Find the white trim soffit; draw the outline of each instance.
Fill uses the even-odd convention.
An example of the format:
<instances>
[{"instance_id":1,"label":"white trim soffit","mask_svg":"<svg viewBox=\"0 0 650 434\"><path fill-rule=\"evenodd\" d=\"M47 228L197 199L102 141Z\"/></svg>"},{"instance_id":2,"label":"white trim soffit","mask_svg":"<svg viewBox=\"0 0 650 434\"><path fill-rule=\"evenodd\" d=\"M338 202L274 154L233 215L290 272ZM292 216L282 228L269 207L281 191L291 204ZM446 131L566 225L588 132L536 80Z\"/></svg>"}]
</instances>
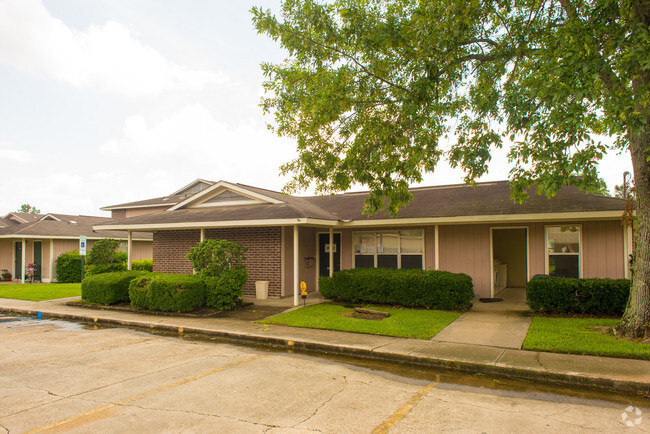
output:
<instances>
[{"instance_id":1,"label":"white trim soffit","mask_svg":"<svg viewBox=\"0 0 650 434\"><path fill-rule=\"evenodd\" d=\"M421 225L450 224L465 224L522 222L551 222L589 220L603 220L620 219L621 211L590 211L588 212L517 214L470 216L387 219L347 221L304 218L242 220L221 221L188 222L141 224L108 224L92 226L96 230L123 230L146 231L162 229L183 229L221 227L283 226L288 225L309 225L329 227L375 227L382 226L387 227Z\"/></svg>"}]
</instances>

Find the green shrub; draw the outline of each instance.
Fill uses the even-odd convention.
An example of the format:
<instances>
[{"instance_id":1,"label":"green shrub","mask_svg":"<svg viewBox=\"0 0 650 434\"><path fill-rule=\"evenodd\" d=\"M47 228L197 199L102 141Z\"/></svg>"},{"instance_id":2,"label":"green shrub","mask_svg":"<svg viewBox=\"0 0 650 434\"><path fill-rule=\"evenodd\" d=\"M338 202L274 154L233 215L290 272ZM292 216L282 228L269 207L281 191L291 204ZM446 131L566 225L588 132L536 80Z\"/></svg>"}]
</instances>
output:
<instances>
[{"instance_id":1,"label":"green shrub","mask_svg":"<svg viewBox=\"0 0 650 434\"><path fill-rule=\"evenodd\" d=\"M192 264L194 270L201 275L205 277L216 277L229 270L234 269L246 269L244 264L245 258L244 254L248 249L240 244L223 240L209 239L201 242L191 249L186 256Z\"/></svg>"},{"instance_id":2,"label":"green shrub","mask_svg":"<svg viewBox=\"0 0 650 434\"><path fill-rule=\"evenodd\" d=\"M106 273L110 273L123 271L127 271L126 263L110 263L108 264L103 264L89 265L85 267L85 275L88 276Z\"/></svg>"},{"instance_id":3,"label":"green shrub","mask_svg":"<svg viewBox=\"0 0 650 434\"><path fill-rule=\"evenodd\" d=\"M227 271L216 277L204 277L206 292L206 305L219 310L230 310L237 306L238 300L243 294L243 288L248 279L248 275L245 269L237 269Z\"/></svg>"},{"instance_id":4,"label":"green shrub","mask_svg":"<svg viewBox=\"0 0 650 434\"><path fill-rule=\"evenodd\" d=\"M526 291L528 304L533 311L538 312L569 314L573 313L595 315L620 315L624 312L630 291L630 281L626 279L583 279L552 277L540 279L533 279L527 283Z\"/></svg>"},{"instance_id":5,"label":"green shrub","mask_svg":"<svg viewBox=\"0 0 650 434\"><path fill-rule=\"evenodd\" d=\"M133 260L131 264L132 264L131 268L133 269L131 270L142 270L152 272L153 270L153 259L149 258L147 259Z\"/></svg>"},{"instance_id":6,"label":"green shrub","mask_svg":"<svg viewBox=\"0 0 650 434\"><path fill-rule=\"evenodd\" d=\"M192 275L162 274L149 274L132 280L128 289L132 307L137 308L145 308L150 310L170 312L188 312L197 309L205 304L205 285L200 277Z\"/></svg>"},{"instance_id":7,"label":"green shrub","mask_svg":"<svg viewBox=\"0 0 650 434\"><path fill-rule=\"evenodd\" d=\"M87 264L90 265L106 264L110 263L117 262L116 257L117 251L120 246L120 242L117 240L109 238L105 238L96 241L88 253L86 260Z\"/></svg>"},{"instance_id":8,"label":"green shrub","mask_svg":"<svg viewBox=\"0 0 650 434\"><path fill-rule=\"evenodd\" d=\"M371 303L395 305L407 307L418 307L453 310L458 309L466 309L470 307L470 303L474 296L472 278L466 275L440 271L379 269L354 269L335 272L332 277L320 277L319 282L320 293L326 298L353 303Z\"/></svg>"},{"instance_id":9,"label":"green shrub","mask_svg":"<svg viewBox=\"0 0 650 434\"><path fill-rule=\"evenodd\" d=\"M85 273L88 275L93 275L123 271L127 271L127 259L128 255L124 252L119 252L120 242L114 239L107 238L98 240L94 243L92 249L87 253Z\"/></svg>"},{"instance_id":10,"label":"green shrub","mask_svg":"<svg viewBox=\"0 0 650 434\"><path fill-rule=\"evenodd\" d=\"M129 284L133 279L146 273L142 271L124 271L122 272L97 274L85 277L81 285L81 291L82 299L89 302L105 305L109 305L121 302L129 302Z\"/></svg>"},{"instance_id":11,"label":"green shrub","mask_svg":"<svg viewBox=\"0 0 650 434\"><path fill-rule=\"evenodd\" d=\"M72 251L63 253L56 258L56 277L58 282L65 283L76 283L81 282L82 259L77 249Z\"/></svg>"},{"instance_id":12,"label":"green shrub","mask_svg":"<svg viewBox=\"0 0 650 434\"><path fill-rule=\"evenodd\" d=\"M154 274L145 274L137 277L131 280L129 284L128 290L130 302L132 307L138 309L146 309L150 305L149 298L149 284Z\"/></svg>"}]
</instances>

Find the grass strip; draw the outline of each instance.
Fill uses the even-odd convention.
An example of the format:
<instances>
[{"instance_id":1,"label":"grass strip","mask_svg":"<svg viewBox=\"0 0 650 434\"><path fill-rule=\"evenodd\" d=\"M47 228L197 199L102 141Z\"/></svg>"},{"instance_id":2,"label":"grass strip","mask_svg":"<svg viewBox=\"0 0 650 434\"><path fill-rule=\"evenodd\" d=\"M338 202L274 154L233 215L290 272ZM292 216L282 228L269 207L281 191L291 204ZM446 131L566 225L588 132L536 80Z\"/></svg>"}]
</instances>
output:
<instances>
[{"instance_id":1,"label":"grass strip","mask_svg":"<svg viewBox=\"0 0 650 434\"><path fill-rule=\"evenodd\" d=\"M0 285L0 298L18 299L32 301L39 301L79 296L81 295L81 283L43 283L41 284L6 284Z\"/></svg>"},{"instance_id":2,"label":"grass strip","mask_svg":"<svg viewBox=\"0 0 650 434\"><path fill-rule=\"evenodd\" d=\"M446 311L392 308L369 306L363 306L372 309L390 312L390 317L380 320L361 319L343 316L347 313L351 313L354 309L328 303L319 304L300 308L259 322L265 324L278 324L298 327L322 329L409 338L430 339L461 315L460 313Z\"/></svg>"},{"instance_id":3,"label":"grass strip","mask_svg":"<svg viewBox=\"0 0 650 434\"><path fill-rule=\"evenodd\" d=\"M620 321L616 319L584 318L558 318L534 317L522 348L528 350L562 353L641 359L650 360L650 345L616 338L603 332L601 328L614 326Z\"/></svg>"}]
</instances>

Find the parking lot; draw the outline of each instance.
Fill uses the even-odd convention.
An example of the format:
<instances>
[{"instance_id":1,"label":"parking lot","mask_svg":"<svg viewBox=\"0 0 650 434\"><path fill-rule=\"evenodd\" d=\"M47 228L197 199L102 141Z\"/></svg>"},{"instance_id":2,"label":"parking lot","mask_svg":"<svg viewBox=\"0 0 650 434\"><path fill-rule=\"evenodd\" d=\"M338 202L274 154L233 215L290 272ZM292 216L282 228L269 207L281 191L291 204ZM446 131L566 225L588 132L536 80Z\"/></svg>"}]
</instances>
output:
<instances>
[{"instance_id":1,"label":"parking lot","mask_svg":"<svg viewBox=\"0 0 650 434\"><path fill-rule=\"evenodd\" d=\"M539 394L533 396L523 393L450 384L429 379L414 379L310 356L276 352L229 344L193 341L118 328L92 330L67 321L27 321L0 323L0 431L15 432L217 432L430 432L464 430L490 432L548 431L579 432L587 429L606 432L626 429L621 416L625 409L623 404ZM650 414L635 428L648 431Z\"/></svg>"}]
</instances>

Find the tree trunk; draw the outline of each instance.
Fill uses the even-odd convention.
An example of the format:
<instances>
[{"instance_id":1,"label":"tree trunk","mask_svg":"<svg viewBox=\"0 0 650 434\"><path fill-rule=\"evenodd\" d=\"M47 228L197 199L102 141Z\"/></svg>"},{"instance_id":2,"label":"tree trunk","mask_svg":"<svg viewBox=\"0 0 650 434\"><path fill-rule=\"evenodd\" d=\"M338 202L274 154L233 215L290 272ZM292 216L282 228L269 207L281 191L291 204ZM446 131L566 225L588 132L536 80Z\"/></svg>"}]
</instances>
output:
<instances>
[{"instance_id":1,"label":"tree trunk","mask_svg":"<svg viewBox=\"0 0 650 434\"><path fill-rule=\"evenodd\" d=\"M614 327L614 333L618 336L634 338L650 337L650 167L647 159L650 146L650 135L645 131L640 133L630 134L629 147L632 159L637 200L636 205L637 226L634 241L634 251L635 259L633 267L633 278L630 295L625 312L620 323Z\"/></svg>"}]
</instances>

